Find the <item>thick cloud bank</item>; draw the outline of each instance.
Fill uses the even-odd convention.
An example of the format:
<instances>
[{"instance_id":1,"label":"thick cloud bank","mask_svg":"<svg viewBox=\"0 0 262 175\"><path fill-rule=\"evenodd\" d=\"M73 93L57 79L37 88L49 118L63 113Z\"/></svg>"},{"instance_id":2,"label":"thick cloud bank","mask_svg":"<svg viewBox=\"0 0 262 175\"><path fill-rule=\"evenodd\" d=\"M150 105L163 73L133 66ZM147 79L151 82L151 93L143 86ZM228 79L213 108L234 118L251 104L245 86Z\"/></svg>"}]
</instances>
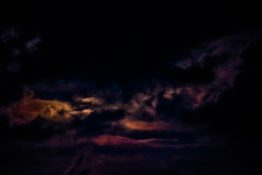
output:
<instances>
[{"instance_id":1,"label":"thick cloud bank","mask_svg":"<svg viewBox=\"0 0 262 175\"><path fill-rule=\"evenodd\" d=\"M234 87L236 80L243 70L245 60L243 55L248 47L255 42L260 36L256 34L238 34L205 43L188 53L167 63L166 71L160 70L159 76L146 83L132 82L125 87L116 82L107 84L102 87L92 81L74 80L58 80L50 82L44 81L24 84L24 93L21 98L6 105L0 106L1 124L7 130L7 134L10 140L6 140L1 149L6 151L2 159L11 156L18 163L16 171L7 166L11 163L6 161L6 167L11 174L18 170L28 174L90 174L94 175L103 174L166 174L170 173L183 174L194 174L194 170L205 175L212 169L219 170L216 163L222 158L214 155L222 149L223 142L213 139L209 136L200 134L201 127L187 125L184 119L187 113L191 113L211 104L215 105L223 94ZM38 36L25 43L25 49L31 53L37 50L36 45L42 41ZM1 36L1 41L6 42L18 36L17 32L13 29ZM210 167L203 172L194 166L198 160ZM190 81L191 77L195 78L203 73L210 74L205 76L210 77L202 81ZM7 64L6 71L19 72L19 66ZM175 81L180 75L186 77L188 81ZM35 159L34 165L30 166L24 164ZM193 169L189 169L181 165L182 161ZM10 146L13 147L14 152L8 152ZM24 163L19 164L24 159L21 157L26 157ZM22 148L22 152L15 150ZM214 161L208 162L211 157ZM14 141L19 137L19 142ZM220 166L227 166L226 163Z\"/></svg>"}]
</instances>

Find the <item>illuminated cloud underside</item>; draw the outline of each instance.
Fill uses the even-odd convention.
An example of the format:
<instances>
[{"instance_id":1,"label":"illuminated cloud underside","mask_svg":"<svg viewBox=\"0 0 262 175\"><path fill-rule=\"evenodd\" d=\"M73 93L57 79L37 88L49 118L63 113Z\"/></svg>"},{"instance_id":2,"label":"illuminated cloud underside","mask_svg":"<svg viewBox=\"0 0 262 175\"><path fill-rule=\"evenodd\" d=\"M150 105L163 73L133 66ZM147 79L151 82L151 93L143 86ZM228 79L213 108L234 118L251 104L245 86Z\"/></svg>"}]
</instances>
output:
<instances>
[{"instance_id":1,"label":"illuminated cloud underside","mask_svg":"<svg viewBox=\"0 0 262 175\"><path fill-rule=\"evenodd\" d=\"M118 97L116 101L108 100L111 92L106 92L103 90L93 90L91 94L87 95L83 94L78 94L77 89L82 87L89 86L80 82L73 84L70 82L57 83L56 85L50 86L43 83L40 85L31 85L30 88L37 93L40 90L48 92L57 91L62 92L66 91L71 93L72 99L62 101L58 99L50 100L40 98L36 96L25 96L20 100L9 105L1 108L0 112L6 116L12 125L28 124L38 118L43 118L50 121L60 123L69 122L76 118L83 119L87 117L92 117L93 114L100 114L104 112L113 112L122 110L124 113L121 120L114 121L123 128L130 130L139 130L143 131L158 130L168 130L173 127L166 121L162 121L158 108L162 101L172 101L178 97L183 99L186 110L194 110L199 108L206 104L215 103L225 91L233 87L236 78L239 72L239 66L241 66L243 61L242 56L243 53L253 40L251 36L243 36L235 35L203 45L203 47L192 51L191 57L186 58L182 58L182 61L175 62L174 69L178 67L186 70L195 65L204 67L206 62L211 59L217 59L226 52L228 55L226 61L212 68L215 77L212 82L197 84L187 84L181 85L172 84L164 85L160 83L151 87L147 87L145 91L134 93L132 97L127 101L123 101L121 94L117 94ZM142 116L145 115L152 119L150 121L144 121ZM176 108L175 103L173 108Z\"/></svg>"}]
</instances>

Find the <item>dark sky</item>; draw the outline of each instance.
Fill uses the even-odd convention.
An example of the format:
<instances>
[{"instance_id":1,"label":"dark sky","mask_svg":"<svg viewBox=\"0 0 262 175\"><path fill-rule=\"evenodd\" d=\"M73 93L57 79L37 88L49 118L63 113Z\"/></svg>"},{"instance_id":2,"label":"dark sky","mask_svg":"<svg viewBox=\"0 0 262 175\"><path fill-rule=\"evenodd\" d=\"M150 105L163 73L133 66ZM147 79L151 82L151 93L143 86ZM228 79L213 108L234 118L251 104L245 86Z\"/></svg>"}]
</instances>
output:
<instances>
[{"instance_id":1,"label":"dark sky","mask_svg":"<svg viewBox=\"0 0 262 175\"><path fill-rule=\"evenodd\" d=\"M172 4L143 3L97 3L99 4L37 1L17 2L11 0L0 6L0 156L0 174L37 174L41 175L52 174L78 175L117 174L231 174L256 174L261 150L260 124L261 78L261 24L258 5L249 3L216 1L185 1Z\"/></svg>"},{"instance_id":2,"label":"dark sky","mask_svg":"<svg viewBox=\"0 0 262 175\"><path fill-rule=\"evenodd\" d=\"M26 2L28 3L11 1L7 6L3 6L4 10L2 16L3 20L2 27L15 25L24 30L24 37L32 37L32 35L42 35L47 42L42 43L42 53L38 55L43 61L43 67L49 69L50 74L42 75L49 77L53 75L64 76L67 74L74 76L78 76L77 72L87 72L87 75L96 76L103 79L104 73L97 75L92 74L93 69L100 69L108 75L123 79L127 76L134 78L129 72L137 72L137 75L146 77L154 71L162 62L187 49L195 46L200 42L242 31L251 30L260 26L258 9L251 8L248 4L234 3L219 1L206 2L202 1L198 2L179 2L172 4L163 6L155 3L143 4L98 4L47 2L49 1ZM28 60L28 65L33 72L39 72L33 68L37 68L39 71L39 66L35 66L39 61ZM61 71L57 72L51 72L59 66ZM74 69L74 71L68 71L69 67Z\"/></svg>"}]
</instances>

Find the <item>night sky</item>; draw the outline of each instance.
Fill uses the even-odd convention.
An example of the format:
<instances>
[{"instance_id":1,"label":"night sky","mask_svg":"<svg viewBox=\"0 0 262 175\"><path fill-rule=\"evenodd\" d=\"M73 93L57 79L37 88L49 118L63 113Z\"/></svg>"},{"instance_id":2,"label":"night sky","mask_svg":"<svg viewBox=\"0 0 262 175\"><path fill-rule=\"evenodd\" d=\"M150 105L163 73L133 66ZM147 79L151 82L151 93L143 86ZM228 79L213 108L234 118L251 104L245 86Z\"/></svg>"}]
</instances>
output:
<instances>
[{"instance_id":1,"label":"night sky","mask_svg":"<svg viewBox=\"0 0 262 175\"><path fill-rule=\"evenodd\" d=\"M124 174L151 175L208 175L259 174L261 151L260 121L261 79L262 35L259 5L218 1L189 1L171 4L150 3L146 4L100 3L96 4L38 1L18 2L10 0L0 6L0 147L0 174L7 175L19 174L24 175L120 175Z\"/></svg>"}]
</instances>

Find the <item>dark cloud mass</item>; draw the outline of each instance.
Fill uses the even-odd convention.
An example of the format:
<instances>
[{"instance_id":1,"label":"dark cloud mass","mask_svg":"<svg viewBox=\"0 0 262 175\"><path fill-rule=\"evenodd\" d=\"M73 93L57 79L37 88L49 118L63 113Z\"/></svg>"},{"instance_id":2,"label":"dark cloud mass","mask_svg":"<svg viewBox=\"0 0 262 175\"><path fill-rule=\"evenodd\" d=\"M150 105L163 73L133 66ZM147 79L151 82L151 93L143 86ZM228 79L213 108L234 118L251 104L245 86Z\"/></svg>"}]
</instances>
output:
<instances>
[{"instance_id":1,"label":"dark cloud mass","mask_svg":"<svg viewBox=\"0 0 262 175\"><path fill-rule=\"evenodd\" d=\"M24 92L21 98L1 106L0 110L1 118L1 127L7 129L1 133L3 143L1 148L3 155L0 161L6 161L2 167L11 174L18 172L25 174L95 174L167 174L171 173L180 174L207 174L214 171L218 174L225 169L229 171L235 164L230 163L232 154L227 155L222 153L227 151L223 140L213 137L205 131L205 127L200 125L193 126L186 123L184 119L188 113L193 113L209 105L216 105L224 94L234 88L237 79L243 70L245 61L244 54L250 46L258 41L260 34L243 33L204 43L184 56L172 60L166 68L158 70L159 74L152 81L148 80L144 83L132 81L126 85L117 82L107 83L102 86L93 81L72 80L41 81L22 84ZM43 40L39 37L34 37L25 42L24 51L32 53L37 52L37 45ZM13 27L1 35L1 40L4 44L19 36ZM196 79L197 73L202 71L207 74L211 74L210 78L204 81L189 81L191 76ZM18 72L20 68L20 62L7 64L7 70L11 72ZM175 81L178 76L189 77L187 81ZM221 166L220 160L228 159ZM11 167L14 163L18 167L14 169ZM204 164L207 168L201 168Z\"/></svg>"},{"instance_id":2,"label":"dark cloud mass","mask_svg":"<svg viewBox=\"0 0 262 175\"><path fill-rule=\"evenodd\" d=\"M97 9L90 4L50 2L38 0L28 2L11 0L0 6L0 175L146 175L219 175L262 174L256 172L260 169L261 145L260 125L261 77L262 39L259 9L248 10L248 4L232 3L220 1L204 2L177 2L164 8L158 3L156 9L152 2L145 5L139 4L99 4Z\"/></svg>"}]
</instances>

